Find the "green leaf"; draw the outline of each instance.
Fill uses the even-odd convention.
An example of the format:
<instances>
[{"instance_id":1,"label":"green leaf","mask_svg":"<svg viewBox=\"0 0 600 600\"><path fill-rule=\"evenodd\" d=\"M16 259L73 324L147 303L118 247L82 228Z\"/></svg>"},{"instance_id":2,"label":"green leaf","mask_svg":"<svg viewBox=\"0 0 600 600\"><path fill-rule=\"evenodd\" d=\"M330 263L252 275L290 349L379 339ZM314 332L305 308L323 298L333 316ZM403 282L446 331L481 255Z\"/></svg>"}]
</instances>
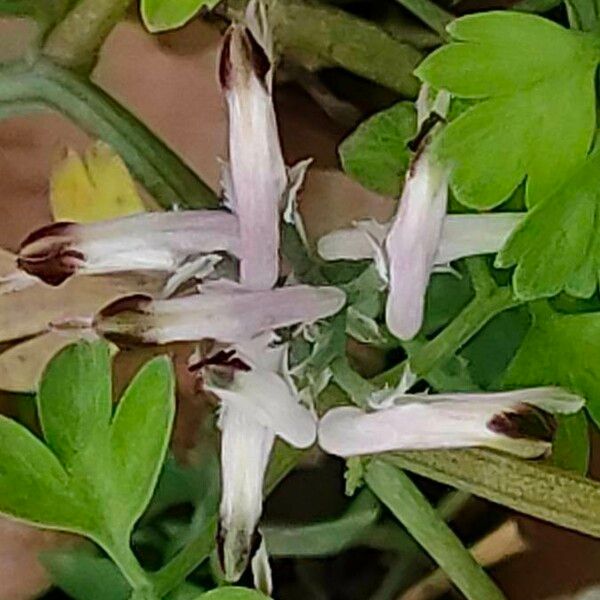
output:
<instances>
[{"instance_id":1,"label":"green leaf","mask_svg":"<svg viewBox=\"0 0 600 600\"><path fill-rule=\"evenodd\" d=\"M40 557L41 561L50 574L53 583L67 593L74 600L127 600L131 592L131 588L114 563L108 559L84 551L75 550L60 552L45 552Z\"/></svg>"},{"instance_id":2,"label":"green leaf","mask_svg":"<svg viewBox=\"0 0 600 600\"><path fill-rule=\"evenodd\" d=\"M85 535L100 545L117 564L131 585L144 590L148 585L148 579L129 547L131 529L148 503L164 458L174 413L174 389L172 369L165 358L155 359L143 368L128 388L111 424L111 379L108 344L100 341L90 343L81 341L64 349L51 360L43 376L38 397L39 416L48 447L22 426L3 417L0 421L0 511L20 519Z\"/></svg>"},{"instance_id":3,"label":"green leaf","mask_svg":"<svg viewBox=\"0 0 600 600\"><path fill-rule=\"evenodd\" d=\"M98 436L105 436L110 420L112 401L109 347L103 342L85 343L69 345L57 354L47 366L42 378L37 398L38 414L46 442L66 468L70 469L86 457L81 455L88 449L95 448L98 442Z\"/></svg>"},{"instance_id":4,"label":"green leaf","mask_svg":"<svg viewBox=\"0 0 600 600\"><path fill-rule=\"evenodd\" d=\"M37 438L22 426L6 417L0 416L0 512L31 522L60 528L76 521L81 524L76 514L79 507L74 507L68 492L69 477L54 454Z\"/></svg>"},{"instance_id":5,"label":"green leaf","mask_svg":"<svg viewBox=\"0 0 600 600\"><path fill-rule=\"evenodd\" d=\"M504 596L475 560L473 557L404 472L380 460L372 460L367 468L365 480L373 491L440 566L452 581L469 600L503 600Z\"/></svg>"},{"instance_id":6,"label":"green leaf","mask_svg":"<svg viewBox=\"0 0 600 600\"><path fill-rule=\"evenodd\" d=\"M598 368L600 361L600 313L589 313L569 315L558 314L549 309L544 311L536 311L531 328L507 370L504 377L504 384L511 387L522 386L557 385L582 395L586 400L586 408L596 423L600 425L600 378Z\"/></svg>"},{"instance_id":7,"label":"green leaf","mask_svg":"<svg viewBox=\"0 0 600 600\"><path fill-rule=\"evenodd\" d=\"M402 186L402 182L410 159L410 153L407 144L416 133L416 113L412 103L401 102L388 109L376 114L365 121L339 145L339 154L344 171L365 187L381 194L398 197Z\"/></svg>"},{"instance_id":8,"label":"green leaf","mask_svg":"<svg viewBox=\"0 0 600 600\"><path fill-rule=\"evenodd\" d=\"M174 416L174 375L170 361L165 357L158 357L146 364L135 377L125 392L120 402L111 425L109 444L110 466L114 497L116 502L114 519L123 522L123 527L131 527L141 515L148 503L156 484L166 453Z\"/></svg>"},{"instance_id":9,"label":"green leaf","mask_svg":"<svg viewBox=\"0 0 600 600\"><path fill-rule=\"evenodd\" d=\"M200 10L203 7L213 8L218 2L218 0L141 0L141 13L144 24L149 31L154 33L181 27L191 20Z\"/></svg>"},{"instance_id":10,"label":"green leaf","mask_svg":"<svg viewBox=\"0 0 600 600\"><path fill-rule=\"evenodd\" d=\"M447 126L437 139L436 146L439 158L452 164L451 183L454 194L463 205L479 209L493 208L506 200L527 176L526 198L531 207L545 198L573 172L585 159L595 131L595 96L594 77L599 56L597 42L591 37L567 30L553 22L534 15L504 11L471 15L455 20L448 29L454 41L430 55L417 70L417 75L435 88L448 90L452 95L479 101ZM564 117L568 106L568 118Z\"/></svg>"},{"instance_id":11,"label":"green leaf","mask_svg":"<svg viewBox=\"0 0 600 600\"><path fill-rule=\"evenodd\" d=\"M558 417L558 427L554 437L551 458L552 464L563 469L571 470L582 475L586 475L588 470L589 463L590 447L588 424L585 412L581 411L572 415L563 415Z\"/></svg>"},{"instance_id":12,"label":"green leaf","mask_svg":"<svg viewBox=\"0 0 600 600\"><path fill-rule=\"evenodd\" d=\"M497 256L496 266L505 268L516 265L513 281L515 293L520 299L527 300L552 296L563 290L574 296L585 298L591 296L597 287L600 274L600 252L598 222L600 199L600 150L595 150L576 171L570 179L545 200L534 207L511 235L505 246Z\"/></svg>"},{"instance_id":13,"label":"green leaf","mask_svg":"<svg viewBox=\"0 0 600 600\"><path fill-rule=\"evenodd\" d=\"M236 587L225 587L213 590L201 595L197 600L267 600L267 597L261 593L251 589L234 586Z\"/></svg>"},{"instance_id":14,"label":"green leaf","mask_svg":"<svg viewBox=\"0 0 600 600\"><path fill-rule=\"evenodd\" d=\"M296 557L323 556L337 554L354 543L380 516L380 505L369 490L364 490L352 503L346 513L337 519L320 523L316 523L300 526L262 526L262 532L266 539L267 549L270 556L292 556Z\"/></svg>"}]
</instances>

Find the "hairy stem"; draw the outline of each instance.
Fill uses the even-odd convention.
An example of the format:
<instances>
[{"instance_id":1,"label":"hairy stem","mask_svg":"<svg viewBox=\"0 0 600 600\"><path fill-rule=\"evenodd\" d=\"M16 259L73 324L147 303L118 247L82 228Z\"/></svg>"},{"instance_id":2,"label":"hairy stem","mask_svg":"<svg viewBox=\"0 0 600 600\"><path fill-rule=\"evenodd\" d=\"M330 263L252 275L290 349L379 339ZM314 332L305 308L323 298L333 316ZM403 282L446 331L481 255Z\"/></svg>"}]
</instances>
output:
<instances>
[{"instance_id":1,"label":"hairy stem","mask_svg":"<svg viewBox=\"0 0 600 600\"><path fill-rule=\"evenodd\" d=\"M105 140L120 154L136 178L164 208L184 207L189 208L205 208L218 206L218 201L213 191L169 148L160 140L141 122L99 87L67 70L46 61L41 61L32 66L20 63L0 67L0 106L27 109L39 109L41 104L63 114L91 135Z\"/></svg>"},{"instance_id":2,"label":"hairy stem","mask_svg":"<svg viewBox=\"0 0 600 600\"><path fill-rule=\"evenodd\" d=\"M596 537L600 537L600 483L579 476L570 472L534 462L521 460L508 455L481 449L460 450L399 452L382 455L378 458L401 468L471 493L541 519Z\"/></svg>"},{"instance_id":3,"label":"hairy stem","mask_svg":"<svg viewBox=\"0 0 600 600\"><path fill-rule=\"evenodd\" d=\"M71 69L88 70L92 68L95 63L98 53L104 41L113 28L123 17L132 0L80 0L74 7L56 26L47 37L43 49L44 54L58 64Z\"/></svg>"}]
</instances>

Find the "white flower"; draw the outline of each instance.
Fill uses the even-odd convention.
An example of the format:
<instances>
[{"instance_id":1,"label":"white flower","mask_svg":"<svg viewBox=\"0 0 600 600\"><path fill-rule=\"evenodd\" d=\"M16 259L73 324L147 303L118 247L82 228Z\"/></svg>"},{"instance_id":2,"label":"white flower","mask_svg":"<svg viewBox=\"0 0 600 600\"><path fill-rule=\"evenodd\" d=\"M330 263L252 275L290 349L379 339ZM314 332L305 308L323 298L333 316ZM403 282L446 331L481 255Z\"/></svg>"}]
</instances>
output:
<instances>
[{"instance_id":1,"label":"white flower","mask_svg":"<svg viewBox=\"0 0 600 600\"><path fill-rule=\"evenodd\" d=\"M550 448L555 426L553 413L568 414L576 412L583 407L583 399L559 388L543 387L506 392L461 394L455 393L433 395L397 393L390 393L392 405L372 412L366 412L354 407L341 407L330 410L319 422L319 444L327 452L343 457L398 450L413 450L455 448L479 446L503 450L525 458L532 458L545 454Z\"/></svg>"},{"instance_id":2,"label":"white flower","mask_svg":"<svg viewBox=\"0 0 600 600\"><path fill-rule=\"evenodd\" d=\"M274 286L278 276L279 254L279 220L288 183L288 176L281 150L270 84L271 63L265 51L247 28L241 25L233 25L225 35L220 59L219 74L229 112L229 163L230 173L223 178L227 188L225 192L234 213L239 217L241 250L240 279L245 286L255 289L265 289Z\"/></svg>"},{"instance_id":3,"label":"white flower","mask_svg":"<svg viewBox=\"0 0 600 600\"><path fill-rule=\"evenodd\" d=\"M310 411L299 403L299 395L288 373L286 344L270 347L274 337L268 333L245 344L234 345L226 350L221 350L191 368L200 371L204 388L217 396L221 404L219 426L222 432L221 458L222 476L222 491L220 511L220 548L225 576L230 581L237 581L244 571L253 550L253 540L262 509L264 475L275 438L278 436L295 447L306 448L314 443L316 436L316 422Z\"/></svg>"},{"instance_id":4,"label":"white flower","mask_svg":"<svg viewBox=\"0 0 600 600\"><path fill-rule=\"evenodd\" d=\"M29 235L22 244L17 259L18 266L23 271L53 285L58 285L75 273L92 275L139 271L156 272L171 274L205 254L221 251L237 255L239 251L239 231L236 217L224 211L185 211L165 213L145 213L91 224L55 223L41 228Z\"/></svg>"},{"instance_id":5,"label":"white flower","mask_svg":"<svg viewBox=\"0 0 600 600\"><path fill-rule=\"evenodd\" d=\"M326 260L370 258L374 260L383 280L388 284L389 292L386 308L386 321L390 331L400 339L412 339L422 327L426 290L434 268L461 257L498 251L522 215L465 215L447 216L449 168L437 160L432 149L431 141L442 126L439 122L446 114L449 98L447 93L440 91L432 108L428 107L428 90L424 87L417 102L419 126L435 125L419 141L415 156L410 164L396 214L389 225L370 220L359 222L355 228L331 233L319 240L318 251Z\"/></svg>"},{"instance_id":6,"label":"white flower","mask_svg":"<svg viewBox=\"0 0 600 600\"><path fill-rule=\"evenodd\" d=\"M123 298L107 306L95 317L94 328L109 340L125 342L163 344L179 341L195 341L212 338L224 343L234 343L251 339L260 333L301 323L309 323L333 315L343 307L345 300L345 293L337 288L299 285L267 290L249 290L232 282L219 281L201 286L201 292L193 295L163 300L154 300L148 296L138 295Z\"/></svg>"},{"instance_id":7,"label":"white flower","mask_svg":"<svg viewBox=\"0 0 600 600\"><path fill-rule=\"evenodd\" d=\"M434 270L460 258L498 252L501 249L512 231L524 218L524 213L457 214L447 215L443 221L441 238L434 261ZM320 238L318 242L318 251L320 256L328 261L341 260L374 260L377 253L381 251L390 228L391 223L380 223L372 219L365 219L355 223L353 227L333 231Z\"/></svg>"}]
</instances>

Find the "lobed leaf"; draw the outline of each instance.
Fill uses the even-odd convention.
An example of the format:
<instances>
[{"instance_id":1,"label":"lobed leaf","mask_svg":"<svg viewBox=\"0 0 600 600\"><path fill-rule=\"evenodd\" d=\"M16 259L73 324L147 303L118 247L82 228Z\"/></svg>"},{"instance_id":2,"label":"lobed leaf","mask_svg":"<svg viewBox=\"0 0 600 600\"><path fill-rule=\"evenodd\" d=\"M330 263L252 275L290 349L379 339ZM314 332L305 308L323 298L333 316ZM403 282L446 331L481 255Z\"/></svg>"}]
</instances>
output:
<instances>
[{"instance_id":1,"label":"lobed leaf","mask_svg":"<svg viewBox=\"0 0 600 600\"><path fill-rule=\"evenodd\" d=\"M595 132L595 98L594 77L599 56L597 46L593 38L565 29L553 22L534 15L505 11L476 14L457 19L449 27L453 42L430 55L417 70L417 76L437 89L445 89L455 96L478 101L449 124L438 137L436 144L438 157L452 165L451 186L458 200L464 205L479 209L489 209L507 200L522 181L527 177L526 200L530 207L544 199L584 161ZM564 114L568 106L568 119Z\"/></svg>"}]
</instances>

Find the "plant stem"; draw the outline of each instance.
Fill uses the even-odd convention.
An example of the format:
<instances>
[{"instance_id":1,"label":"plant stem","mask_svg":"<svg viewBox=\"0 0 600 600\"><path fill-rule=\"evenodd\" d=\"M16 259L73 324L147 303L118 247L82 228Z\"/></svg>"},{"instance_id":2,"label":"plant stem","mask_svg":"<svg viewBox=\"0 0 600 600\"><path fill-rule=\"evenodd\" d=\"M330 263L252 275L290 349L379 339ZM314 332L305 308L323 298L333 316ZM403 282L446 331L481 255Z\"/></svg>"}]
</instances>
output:
<instances>
[{"instance_id":1,"label":"plant stem","mask_svg":"<svg viewBox=\"0 0 600 600\"><path fill-rule=\"evenodd\" d=\"M380 459L401 468L471 493L529 515L596 537L600 537L600 483L579 476L573 473L538 463L522 460L503 454L481 449L460 450L400 452L381 455Z\"/></svg>"},{"instance_id":2,"label":"plant stem","mask_svg":"<svg viewBox=\"0 0 600 600\"><path fill-rule=\"evenodd\" d=\"M134 591L147 592L153 591L153 585L149 574L142 568L127 542L123 543L112 541L108 543L102 542L98 542L100 546L104 549L119 569Z\"/></svg>"},{"instance_id":3,"label":"plant stem","mask_svg":"<svg viewBox=\"0 0 600 600\"><path fill-rule=\"evenodd\" d=\"M47 36L43 49L44 54L58 64L69 69L90 70L95 63L98 52L106 38L113 28L123 17L132 0L79 0L72 10L65 16Z\"/></svg>"},{"instance_id":4,"label":"plant stem","mask_svg":"<svg viewBox=\"0 0 600 600\"><path fill-rule=\"evenodd\" d=\"M160 570L151 576L156 594L161 598L171 592L185 580L187 576L195 570L210 554L213 549L217 526L217 519L213 518L207 522L202 531L185 546L182 549L177 555Z\"/></svg>"},{"instance_id":5,"label":"plant stem","mask_svg":"<svg viewBox=\"0 0 600 600\"><path fill-rule=\"evenodd\" d=\"M438 34L443 41L448 41L450 37L446 30L447 25L454 19L454 16L430 0L396 0L403 6L414 15Z\"/></svg>"},{"instance_id":6,"label":"plant stem","mask_svg":"<svg viewBox=\"0 0 600 600\"><path fill-rule=\"evenodd\" d=\"M494 289L490 294L477 295L465 308L438 336L428 343L411 358L410 365L414 373L423 377L437 365L448 359L456 352L488 322L496 315L519 304L513 297L512 290L508 287Z\"/></svg>"},{"instance_id":7,"label":"plant stem","mask_svg":"<svg viewBox=\"0 0 600 600\"><path fill-rule=\"evenodd\" d=\"M32 66L22 63L11 64L0 68L0 105L33 109L42 104L65 115L91 135L102 138L120 154L136 178L163 207L169 209L174 207L205 208L218 206L218 200L212 191L182 160L135 117L101 89L85 79L47 61L40 61Z\"/></svg>"},{"instance_id":8,"label":"plant stem","mask_svg":"<svg viewBox=\"0 0 600 600\"><path fill-rule=\"evenodd\" d=\"M410 360L411 370L420 377L425 378L437 366L448 360L474 335L488 322L496 315L519 304L514 298L510 287L494 288L491 292L478 294L463 310L437 337L425 344L413 354ZM398 383L405 367L404 361L372 379L373 383L377 385L394 385Z\"/></svg>"},{"instance_id":9,"label":"plant stem","mask_svg":"<svg viewBox=\"0 0 600 600\"><path fill-rule=\"evenodd\" d=\"M366 483L406 528L413 537L422 545L469 600L501 600L505 597L473 557L405 473L392 465L380 460L373 460L368 465L365 477Z\"/></svg>"},{"instance_id":10,"label":"plant stem","mask_svg":"<svg viewBox=\"0 0 600 600\"><path fill-rule=\"evenodd\" d=\"M407 97L415 97L418 90L418 83L413 71L424 55L411 45L400 42L373 23L355 16L343 10L308 0L268 0L269 19L277 45L289 56L310 70L316 70L328 67L340 67L387 87ZM248 0L230 0L227 4L227 15L238 18L243 14Z\"/></svg>"}]
</instances>

